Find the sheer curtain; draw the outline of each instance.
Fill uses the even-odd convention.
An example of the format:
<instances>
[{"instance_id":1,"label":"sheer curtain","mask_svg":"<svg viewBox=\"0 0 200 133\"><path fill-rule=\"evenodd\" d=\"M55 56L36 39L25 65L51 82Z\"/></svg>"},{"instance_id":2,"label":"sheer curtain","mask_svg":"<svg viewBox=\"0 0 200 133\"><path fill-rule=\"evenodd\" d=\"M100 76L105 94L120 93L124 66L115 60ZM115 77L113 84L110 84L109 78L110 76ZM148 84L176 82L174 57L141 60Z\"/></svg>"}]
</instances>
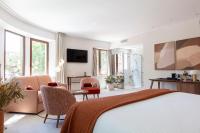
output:
<instances>
[{"instance_id":1,"label":"sheer curtain","mask_svg":"<svg viewBox=\"0 0 200 133\"><path fill-rule=\"evenodd\" d=\"M56 80L62 83L66 82L65 81L65 78L64 73L65 75L64 70L64 55L65 51L64 53L63 40L64 34L62 33L57 33L56 42Z\"/></svg>"},{"instance_id":2,"label":"sheer curtain","mask_svg":"<svg viewBox=\"0 0 200 133\"><path fill-rule=\"evenodd\" d=\"M114 73L113 69L114 67L114 58L112 54L112 51L110 50L108 50L108 75L113 75Z\"/></svg>"},{"instance_id":3,"label":"sheer curtain","mask_svg":"<svg viewBox=\"0 0 200 133\"><path fill-rule=\"evenodd\" d=\"M93 48L93 67L92 68L93 76L97 76L97 49L95 48Z\"/></svg>"}]
</instances>

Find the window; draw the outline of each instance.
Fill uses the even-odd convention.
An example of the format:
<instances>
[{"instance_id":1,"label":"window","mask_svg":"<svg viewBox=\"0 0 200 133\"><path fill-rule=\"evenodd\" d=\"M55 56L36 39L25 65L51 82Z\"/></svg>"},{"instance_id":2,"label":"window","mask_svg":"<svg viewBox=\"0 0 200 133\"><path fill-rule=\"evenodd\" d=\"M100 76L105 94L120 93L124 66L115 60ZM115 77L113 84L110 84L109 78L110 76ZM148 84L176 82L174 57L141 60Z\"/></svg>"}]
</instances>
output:
<instances>
[{"instance_id":1,"label":"window","mask_svg":"<svg viewBox=\"0 0 200 133\"><path fill-rule=\"evenodd\" d=\"M4 60L5 58L4 77L7 79L14 76L20 76L24 75L24 67L25 61L24 56L25 52L25 37L16 33L9 31L6 30L5 33L5 51L4 56L5 54Z\"/></svg>"},{"instance_id":2,"label":"window","mask_svg":"<svg viewBox=\"0 0 200 133\"><path fill-rule=\"evenodd\" d=\"M97 54L96 58L97 56L97 74L100 75L107 75L108 73L108 64L109 66L108 59L108 51L106 50L97 49L96 54Z\"/></svg>"},{"instance_id":3,"label":"window","mask_svg":"<svg viewBox=\"0 0 200 133\"><path fill-rule=\"evenodd\" d=\"M114 63L115 69L114 67L115 72L113 72L117 75L120 75L124 73L124 57L123 59L124 55L123 53L117 53L119 54L115 54L114 57Z\"/></svg>"},{"instance_id":4,"label":"window","mask_svg":"<svg viewBox=\"0 0 200 133\"><path fill-rule=\"evenodd\" d=\"M49 43L44 41L33 39L31 37L31 50L30 65L31 75L41 75L48 74L48 49L49 49L48 47Z\"/></svg>"}]
</instances>

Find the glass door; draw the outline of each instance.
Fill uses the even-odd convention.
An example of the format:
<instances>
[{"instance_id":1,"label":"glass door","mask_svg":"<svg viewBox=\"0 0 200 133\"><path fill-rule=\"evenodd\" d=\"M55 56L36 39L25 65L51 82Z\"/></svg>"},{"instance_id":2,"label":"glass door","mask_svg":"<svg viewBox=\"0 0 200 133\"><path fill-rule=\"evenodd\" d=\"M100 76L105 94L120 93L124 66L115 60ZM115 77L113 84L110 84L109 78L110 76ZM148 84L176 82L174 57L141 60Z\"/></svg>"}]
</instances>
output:
<instances>
[{"instance_id":1,"label":"glass door","mask_svg":"<svg viewBox=\"0 0 200 133\"><path fill-rule=\"evenodd\" d=\"M133 83L133 87L136 88L141 88L142 86L142 56L138 54L132 54L131 57L131 61L130 66L131 64L131 70Z\"/></svg>"}]
</instances>

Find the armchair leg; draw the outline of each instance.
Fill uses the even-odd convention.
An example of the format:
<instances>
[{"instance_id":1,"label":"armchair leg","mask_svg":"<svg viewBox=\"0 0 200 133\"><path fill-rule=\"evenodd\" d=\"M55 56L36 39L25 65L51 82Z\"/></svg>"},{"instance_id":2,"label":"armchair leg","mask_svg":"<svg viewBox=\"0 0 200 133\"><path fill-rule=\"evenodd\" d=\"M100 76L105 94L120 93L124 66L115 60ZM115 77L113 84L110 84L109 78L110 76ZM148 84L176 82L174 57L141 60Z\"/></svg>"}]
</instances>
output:
<instances>
[{"instance_id":1,"label":"armchair leg","mask_svg":"<svg viewBox=\"0 0 200 133\"><path fill-rule=\"evenodd\" d=\"M57 121L56 128L58 128L59 121L60 117L60 115L57 116Z\"/></svg>"},{"instance_id":2,"label":"armchair leg","mask_svg":"<svg viewBox=\"0 0 200 133\"><path fill-rule=\"evenodd\" d=\"M48 116L48 115L47 113L44 120L44 124L45 123Z\"/></svg>"},{"instance_id":3,"label":"armchair leg","mask_svg":"<svg viewBox=\"0 0 200 133\"><path fill-rule=\"evenodd\" d=\"M86 100L88 100L88 95L86 93Z\"/></svg>"},{"instance_id":4,"label":"armchair leg","mask_svg":"<svg viewBox=\"0 0 200 133\"><path fill-rule=\"evenodd\" d=\"M99 94L97 94L98 99L99 98Z\"/></svg>"},{"instance_id":5,"label":"armchair leg","mask_svg":"<svg viewBox=\"0 0 200 133\"><path fill-rule=\"evenodd\" d=\"M94 99L95 98L95 94L93 94Z\"/></svg>"}]
</instances>

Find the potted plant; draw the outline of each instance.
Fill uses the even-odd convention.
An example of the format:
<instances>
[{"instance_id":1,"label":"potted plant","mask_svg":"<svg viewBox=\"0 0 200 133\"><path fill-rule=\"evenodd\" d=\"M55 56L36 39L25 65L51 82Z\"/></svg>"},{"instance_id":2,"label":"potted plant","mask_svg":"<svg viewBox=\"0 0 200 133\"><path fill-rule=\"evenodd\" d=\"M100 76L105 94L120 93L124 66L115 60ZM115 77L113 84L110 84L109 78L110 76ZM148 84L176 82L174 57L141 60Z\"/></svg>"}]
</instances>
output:
<instances>
[{"instance_id":1,"label":"potted plant","mask_svg":"<svg viewBox=\"0 0 200 133\"><path fill-rule=\"evenodd\" d=\"M115 82L115 78L111 75L110 75L106 77L105 80L107 84L107 89L112 90L114 89L114 87L113 83Z\"/></svg>"},{"instance_id":2,"label":"potted plant","mask_svg":"<svg viewBox=\"0 0 200 133\"><path fill-rule=\"evenodd\" d=\"M117 88L122 89L124 88L124 76L116 76L115 83L116 81L117 87Z\"/></svg>"},{"instance_id":3,"label":"potted plant","mask_svg":"<svg viewBox=\"0 0 200 133\"><path fill-rule=\"evenodd\" d=\"M10 81L2 82L4 81L0 80L0 133L3 133L4 127L4 111L3 111L6 106L12 101L16 102L16 100L21 99L23 99L22 89L20 88L18 84L15 80L16 79L11 79Z\"/></svg>"}]
</instances>

